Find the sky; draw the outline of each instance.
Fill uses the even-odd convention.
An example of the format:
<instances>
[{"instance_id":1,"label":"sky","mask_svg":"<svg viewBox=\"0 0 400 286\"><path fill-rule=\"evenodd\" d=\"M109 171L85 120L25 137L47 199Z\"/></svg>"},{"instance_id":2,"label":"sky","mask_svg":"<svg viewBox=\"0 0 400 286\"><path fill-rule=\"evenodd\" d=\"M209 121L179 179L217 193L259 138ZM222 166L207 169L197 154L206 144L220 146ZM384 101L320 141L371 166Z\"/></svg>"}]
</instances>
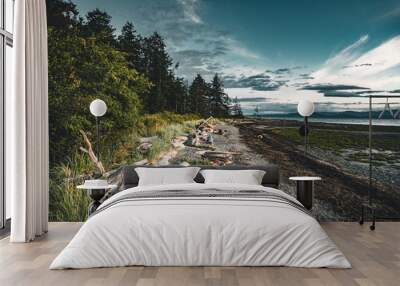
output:
<instances>
[{"instance_id":1,"label":"sky","mask_svg":"<svg viewBox=\"0 0 400 286\"><path fill-rule=\"evenodd\" d=\"M246 114L251 114L256 106L265 114L296 111L297 103L304 98L316 103L316 110L320 112L329 111L362 110L367 108L365 95L374 94L395 95L400 94L400 0L295 0L257 0L113 0L73 0L82 15L95 8L107 11L113 18L113 24L118 31L127 20L133 22L139 32L144 35L148 35L155 31L159 32L167 42L168 50L175 63L179 63L177 74L186 78L190 82L198 72L209 80L217 72L224 80L226 91L231 98L239 97ZM384 100L376 100L379 106ZM392 103L400 100L391 99Z\"/></svg>"}]
</instances>

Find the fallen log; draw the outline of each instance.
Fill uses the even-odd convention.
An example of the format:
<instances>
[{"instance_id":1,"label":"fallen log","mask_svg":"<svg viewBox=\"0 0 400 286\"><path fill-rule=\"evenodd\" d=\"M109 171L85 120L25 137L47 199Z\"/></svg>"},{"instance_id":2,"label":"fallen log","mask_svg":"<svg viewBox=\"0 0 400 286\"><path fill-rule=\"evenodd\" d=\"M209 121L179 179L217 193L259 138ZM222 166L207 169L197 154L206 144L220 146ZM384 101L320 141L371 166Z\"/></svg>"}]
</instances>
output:
<instances>
[{"instance_id":1,"label":"fallen log","mask_svg":"<svg viewBox=\"0 0 400 286\"><path fill-rule=\"evenodd\" d=\"M203 154L203 156L207 159L212 161L216 160L221 161L232 161L233 159L233 154L230 152L209 151L208 151Z\"/></svg>"},{"instance_id":2,"label":"fallen log","mask_svg":"<svg viewBox=\"0 0 400 286\"><path fill-rule=\"evenodd\" d=\"M151 143L155 140L158 139L158 136L153 136L149 137L143 137L139 139L139 143Z\"/></svg>"},{"instance_id":3,"label":"fallen log","mask_svg":"<svg viewBox=\"0 0 400 286\"><path fill-rule=\"evenodd\" d=\"M98 159L93 150L92 145L88 137L84 131L83 130L79 130L82 135L87 148L81 147L80 146L80 150L88 154L90 159L103 177L104 173L105 175L105 169L101 161Z\"/></svg>"}]
</instances>

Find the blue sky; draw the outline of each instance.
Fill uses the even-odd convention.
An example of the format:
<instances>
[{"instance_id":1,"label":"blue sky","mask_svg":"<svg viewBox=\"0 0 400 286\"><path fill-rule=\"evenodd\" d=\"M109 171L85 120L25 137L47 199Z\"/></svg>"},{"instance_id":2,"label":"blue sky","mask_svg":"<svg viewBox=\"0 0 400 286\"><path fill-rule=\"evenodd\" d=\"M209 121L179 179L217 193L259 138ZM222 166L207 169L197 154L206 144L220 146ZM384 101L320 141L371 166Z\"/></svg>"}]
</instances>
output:
<instances>
[{"instance_id":1,"label":"blue sky","mask_svg":"<svg viewBox=\"0 0 400 286\"><path fill-rule=\"evenodd\" d=\"M175 62L181 63L177 73L190 81L198 72L209 79L217 71L224 79L227 92L232 97L247 99L243 104L246 110L252 110L257 105L266 112L275 112L293 110L300 99L307 98L317 103L320 111L336 109L341 110L366 108L363 91L381 93L400 89L400 0L346 0L324 1L300 0L260 1L218 0L74 0L82 14L95 8L99 8L108 12L113 18L113 23L118 30L127 21L132 21L139 32L146 35L158 31L166 39L169 51Z\"/></svg>"}]
</instances>

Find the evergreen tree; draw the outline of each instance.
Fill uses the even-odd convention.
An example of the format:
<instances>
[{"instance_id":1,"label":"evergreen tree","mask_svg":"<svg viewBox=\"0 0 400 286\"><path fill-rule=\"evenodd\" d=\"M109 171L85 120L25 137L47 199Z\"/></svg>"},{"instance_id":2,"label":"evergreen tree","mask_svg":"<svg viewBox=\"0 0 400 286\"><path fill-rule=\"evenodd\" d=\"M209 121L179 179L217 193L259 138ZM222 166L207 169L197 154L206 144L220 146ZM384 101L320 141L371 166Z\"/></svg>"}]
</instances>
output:
<instances>
[{"instance_id":1,"label":"evergreen tree","mask_svg":"<svg viewBox=\"0 0 400 286\"><path fill-rule=\"evenodd\" d=\"M175 77L177 78L172 78L170 87L168 91L169 97L168 103L167 110L182 114L185 113L185 104L187 93L187 86L186 86L183 78Z\"/></svg>"},{"instance_id":2,"label":"evergreen tree","mask_svg":"<svg viewBox=\"0 0 400 286\"><path fill-rule=\"evenodd\" d=\"M107 14L107 13L96 8L95 10L88 12L86 16L86 20L83 31L84 35L85 36L96 40L97 43L101 43L106 44L111 46L115 46L116 42L114 34L115 30L111 24L111 16Z\"/></svg>"},{"instance_id":3,"label":"evergreen tree","mask_svg":"<svg viewBox=\"0 0 400 286\"><path fill-rule=\"evenodd\" d=\"M137 32L134 27L134 26L131 22L127 22L122 28L121 33L118 37L118 47L122 52L126 53L126 57L128 62L129 67L134 69L141 73L145 72L144 71L143 64L143 59L142 38Z\"/></svg>"},{"instance_id":4,"label":"evergreen tree","mask_svg":"<svg viewBox=\"0 0 400 286\"><path fill-rule=\"evenodd\" d=\"M47 20L48 28L54 30L56 29L66 31L71 29L76 28L80 21L79 17L79 13L76 7L76 5L71 2L66 2L63 0L53 0L49 1L46 1L47 15Z\"/></svg>"},{"instance_id":5,"label":"evergreen tree","mask_svg":"<svg viewBox=\"0 0 400 286\"><path fill-rule=\"evenodd\" d=\"M149 37L144 39L143 44L143 61L144 73L153 85L148 96L144 102L145 110L151 113L167 110L166 105L168 94L166 93L168 84L171 79L171 75L170 66L173 64L171 59L166 51L166 46L162 37L157 33L155 33Z\"/></svg>"},{"instance_id":6,"label":"evergreen tree","mask_svg":"<svg viewBox=\"0 0 400 286\"><path fill-rule=\"evenodd\" d=\"M209 86L201 76L200 74L197 74L191 85L189 89L189 101L188 105L190 113L198 114L203 116L207 116L211 115L209 104Z\"/></svg>"},{"instance_id":7,"label":"evergreen tree","mask_svg":"<svg viewBox=\"0 0 400 286\"><path fill-rule=\"evenodd\" d=\"M209 93L209 98L210 104L211 114L217 117L224 117L229 116L229 104L230 104L228 95L224 92L223 84L221 80L218 75L216 73L211 83L211 85Z\"/></svg>"}]
</instances>

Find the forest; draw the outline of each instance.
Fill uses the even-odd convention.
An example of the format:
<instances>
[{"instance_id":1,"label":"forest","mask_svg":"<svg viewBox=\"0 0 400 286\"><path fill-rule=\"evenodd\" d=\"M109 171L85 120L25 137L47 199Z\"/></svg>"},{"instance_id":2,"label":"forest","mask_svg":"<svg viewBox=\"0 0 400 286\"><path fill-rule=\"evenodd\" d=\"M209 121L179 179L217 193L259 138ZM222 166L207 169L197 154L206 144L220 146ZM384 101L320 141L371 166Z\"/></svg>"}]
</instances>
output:
<instances>
[{"instance_id":1,"label":"forest","mask_svg":"<svg viewBox=\"0 0 400 286\"><path fill-rule=\"evenodd\" d=\"M224 90L221 78L216 74L211 82L206 82L200 74L193 75L194 79L190 86L185 79L177 76L176 71L179 67L179 63L174 63L167 51L165 40L155 31L151 36L142 36L136 30L132 22L127 21L118 33L112 24L112 18L107 12L95 9L84 16L80 15L75 4L70 1L58 0L47 0L48 31L49 83L50 156L52 165L58 163L73 153L80 139L79 130L93 130L94 120L88 110L89 103L96 98L104 99L108 106L108 111L102 122L102 128L107 138L114 138L129 129L137 127L139 118L144 114L152 114L160 112L172 112L180 114L193 114L203 117L213 116L218 117L226 117L232 115L242 115L237 102L230 108L232 102Z\"/></svg>"}]
</instances>

